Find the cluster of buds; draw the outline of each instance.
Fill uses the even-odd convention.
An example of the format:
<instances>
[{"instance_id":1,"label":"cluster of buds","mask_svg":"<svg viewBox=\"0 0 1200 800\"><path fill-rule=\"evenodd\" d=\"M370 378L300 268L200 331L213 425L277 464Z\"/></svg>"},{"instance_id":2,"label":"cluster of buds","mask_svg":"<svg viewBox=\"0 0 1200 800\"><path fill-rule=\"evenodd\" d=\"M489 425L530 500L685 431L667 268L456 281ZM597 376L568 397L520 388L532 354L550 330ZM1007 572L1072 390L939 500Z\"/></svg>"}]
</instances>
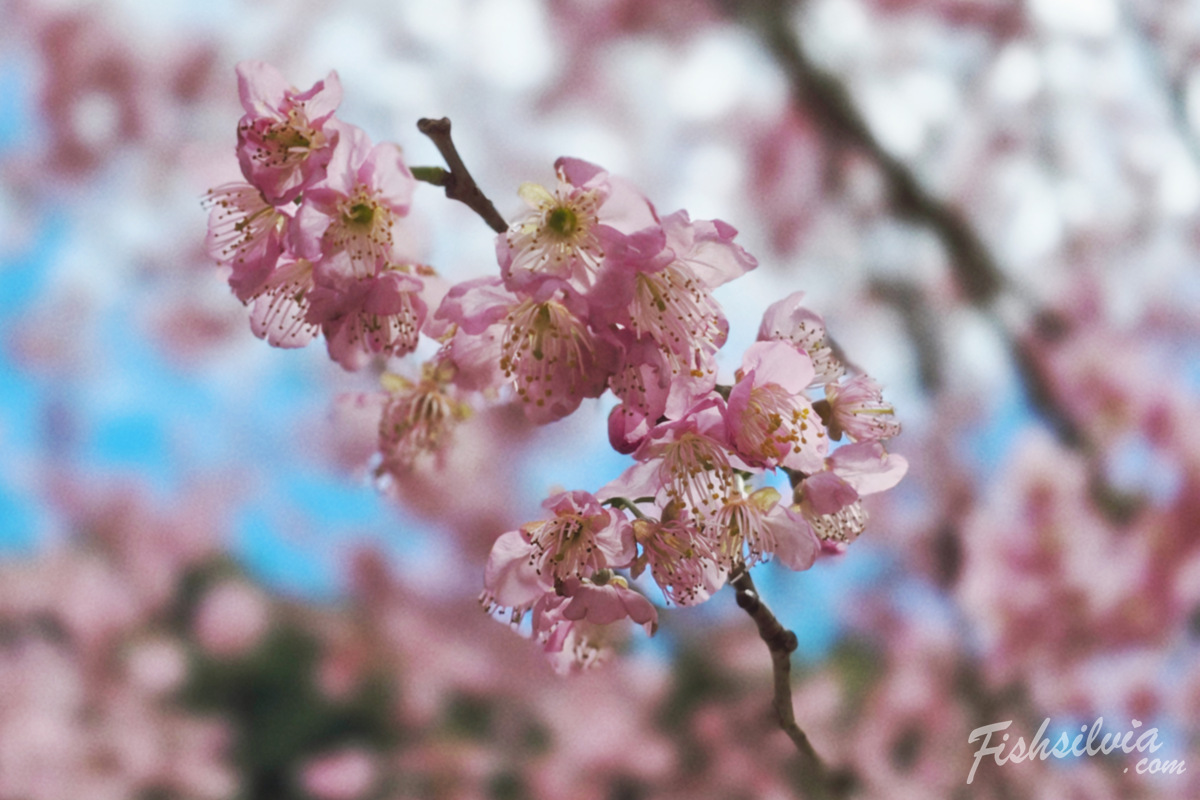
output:
<instances>
[{"instance_id":1,"label":"cluster of buds","mask_svg":"<svg viewBox=\"0 0 1200 800\"><path fill-rule=\"evenodd\" d=\"M725 221L693 221L684 210L663 216L633 184L585 161L561 158L553 188L527 183L518 190L529 209L497 236L498 273L440 290L431 270L399 259L393 224L408 211L415 179L394 145L371 146L365 134L333 117L340 93L335 74L300 94L264 63L248 62L238 67L245 116L239 126L238 151L245 182L212 191L209 250L231 269L230 286L253 310L253 330L277 346L299 346L323 332L332 357L349 370L413 351L422 333L438 343L435 355L409 380L386 372L380 434L381 470L398 475L448 446L455 423L481 402L516 402L536 425L556 421L609 390L619 400L608 420L609 441L635 464L596 494L569 490L545 500L546 517L499 536L487 565L483 604L515 623L529 616L535 636L562 667L593 663L600 656L605 626L628 618L652 631L657 621L655 606L629 584L647 571L668 603L695 606L740 572L770 557L795 570L808 569L822 552L838 552L863 531L866 520L860 497L895 486L908 464L883 446L900 429L878 385L864 374L850 377L829 346L823 321L794 294L770 306L731 383L720 384L715 359L727 336L728 322L712 291L757 266ZM793 491L753 485L767 473L786 473Z\"/></svg>"}]
</instances>

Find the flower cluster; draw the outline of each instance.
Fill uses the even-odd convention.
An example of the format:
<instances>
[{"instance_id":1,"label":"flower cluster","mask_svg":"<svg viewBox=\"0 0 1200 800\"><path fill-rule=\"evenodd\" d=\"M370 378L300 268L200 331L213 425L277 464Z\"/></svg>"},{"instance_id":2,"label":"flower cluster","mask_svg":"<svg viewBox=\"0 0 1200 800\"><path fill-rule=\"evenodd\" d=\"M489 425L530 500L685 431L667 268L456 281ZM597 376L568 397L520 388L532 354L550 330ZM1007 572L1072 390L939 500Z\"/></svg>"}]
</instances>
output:
<instances>
[{"instance_id":1,"label":"flower cluster","mask_svg":"<svg viewBox=\"0 0 1200 800\"><path fill-rule=\"evenodd\" d=\"M658 619L653 604L629 585L647 570L668 602L690 606L704 601L740 571L773 557L795 571L810 568L821 551L838 552L865 528L862 496L892 487L908 465L883 447L899 428L879 386L866 375L849 376L829 345L823 322L796 293L770 306L732 381L720 384L716 360L730 327L713 290L757 267L756 259L735 242L736 229L721 220L693 220L682 210L663 216L635 185L583 160L559 158L554 187L523 183L518 192L529 208L496 237L498 273L450 286L431 315L432 270L399 262L392 226L408 209L415 180L394 145L371 146L364 133L332 117L339 91L335 74L303 94L289 88L271 67L255 62L238 67L246 115L239 126L238 155L247 182L213 190L209 242L213 254L232 269L230 284L239 297L254 304L254 330L274 345L297 346L323 331L332 357L349 370L361 368L373 354L394 358L413 351L422 331L440 345L413 379L385 372L383 394L357 406L379 409L379 474L402 480L426 457L442 458L458 423L483 402L510 400L535 424L550 424L610 390L618 401L608 420L609 442L635 464L596 494L568 490L545 500L546 516L498 538L487 565L483 603L517 623L529 614L534 634L563 668L593 662L600 656L604 625L628 618L652 631ZM769 471L786 473L792 493L752 483Z\"/></svg>"},{"instance_id":2,"label":"flower cluster","mask_svg":"<svg viewBox=\"0 0 1200 800\"><path fill-rule=\"evenodd\" d=\"M483 600L491 608L509 608L513 621L532 611L533 631L560 663L585 664L594 658L595 627L627 617L651 630L657 619L653 607L613 570L627 569L635 579L647 570L667 602L689 607L705 601L737 573L771 557L793 570L808 569L822 552L838 553L864 530L866 519L861 497L891 488L905 475L907 461L886 451L883 441L899 431L890 407L882 402L878 385L863 375L843 380L844 369L829 350L820 318L801 306L798 292L769 307L756 342L746 352L730 386L688 372L672 373L662 391L673 398L652 420L639 413L610 377L610 386L623 401L610 415L610 438L615 449L632 452L635 464L593 496L584 492L561 493L545 501L548 517L505 534L497 541L488 564ZM776 470L786 473L794 490L787 497L774 487L752 488L755 478ZM814 402L808 393L822 386L825 397ZM645 338L628 333L645 354ZM829 440L848 440L833 448Z\"/></svg>"},{"instance_id":3,"label":"flower cluster","mask_svg":"<svg viewBox=\"0 0 1200 800\"><path fill-rule=\"evenodd\" d=\"M251 324L256 335L279 347L302 347L322 332L332 358L351 371L364 365L371 354L403 355L414 350L427 316L426 284L429 268L405 262L395 245L394 227L408 213L415 182L397 146L387 143L373 145L365 132L333 116L342 96L336 72L302 93L289 86L276 69L262 62L249 61L238 64L239 93L245 113L237 128L237 157L245 181L225 184L210 191L206 200L211 209L206 243L209 254L230 270L229 283L237 297L252 307Z\"/></svg>"}]
</instances>

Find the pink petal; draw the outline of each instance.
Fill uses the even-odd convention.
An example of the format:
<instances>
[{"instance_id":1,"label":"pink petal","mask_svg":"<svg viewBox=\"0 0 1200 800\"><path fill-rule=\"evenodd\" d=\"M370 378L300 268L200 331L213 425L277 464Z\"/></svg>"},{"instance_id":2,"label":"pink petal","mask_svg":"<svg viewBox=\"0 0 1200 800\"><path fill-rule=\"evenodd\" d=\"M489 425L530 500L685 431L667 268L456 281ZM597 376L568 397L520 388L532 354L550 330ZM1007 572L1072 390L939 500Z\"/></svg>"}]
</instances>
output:
<instances>
[{"instance_id":1,"label":"pink petal","mask_svg":"<svg viewBox=\"0 0 1200 800\"><path fill-rule=\"evenodd\" d=\"M326 120L336 109L342 100L343 92L337 71L331 71L325 79L316 83L311 89L295 98L305 103L305 110L311 123L318 124Z\"/></svg>"},{"instance_id":2,"label":"pink petal","mask_svg":"<svg viewBox=\"0 0 1200 800\"><path fill-rule=\"evenodd\" d=\"M774 529L775 543L774 555L779 561L792 570L800 571L808 569L813 565L820 549L820 541L807 521L798 513L780 503L768 515L767 523Z\"/></svg>"},{"instance_id":3,"label":"pink petal","mask_svg":"<svg viewBox=\"0 0 1200 800\"><path fill-rule=\"evenodd\" d=\"M581 187L598 175L606 174L602 168L594 164L580 159L568 157L561 157L555 161L555 169L557 173L574 186Z\"/></svg>"},{"instance_id":4,"label":"pink petal","mask_svg":"<svg viewBox=\"0 0 1200 800\"><path fill-rule=\"evenodd\" d=\"M467 333L472 335L481 333L488 327L503 320L515 301L514 296L505 289L498 277L484 277L463 282L451 288L436 313L437 317L449 320L457 324Z\"/></svg>"},{"instance_id":5,"label":"pink petal","mask_svg":"<svg viewBox=\"0 0 1200 800\"><path fill-rule=\"evenodd\" d=\"M803 483L804 495L816 514L823 515L835 513L859 499L859 494L852 486L832 471L821 471L806 478Z\"/></svg>"},{"instance_id":6,"label":"pink petal","mask_svg":"<svg viewBox=\"0 0 1200 800\"><path fill-rule=\"evenodd\" d=\"M364 160L358 174L361 181L375 188L380 192L383 201L398 215L402 216L408 213L416 182L403 159L401 150L397 145L384 142L373 147Z\"/></svg>"},{"instance_id":7,"label":"pink petal","mask_svg":"<svg viewBox=\"0 0 1200 800\"><path fill-rule=\"evenodd\" d=\"M554 591L530 565L529 558L534 548L524 539L520 531L509 531L499 537L493 545L485 570L484 585L499 605L514 608L528 606L544 594Z\"/></svg>"},{"instance_id":8,"label":"pink petal","mask_svg":"<svg viewBox=\"0 0 1200 800\"><path fill-rule=\"evenodd\" d=\"M777 384L790 393L796 395L801 394L811 381L815 373L811 360L788 343L777 341L764 341L752 343L743 356L742 369L746 372L754 371L754 385L758 386L770 383Z\"/></svg>"},{"instance_id":9,"label":"pink petal","mask_svg":"<svg viewBox=\"0 0 1200 800\"><path fill-rule=\"evenodd\" d=\"M246 113L258 116L281 116L280 109L292 88L276 67L260 60L245 60L236 65L239 96L243 107Z\"/></svg>"},{"instance_id":10,"label":"pink petal","mask_svg":"<svg viewBox=\"0 0 1200 800\"><path fill-rule=\"evenodd\" d=\"M887 490L897 485L906 473L908 468L908 461L898 454L889 454L879 442L867 441L843 446L835 450L828 458L829 466L861 495L867 495Z\"/></svg>"}]
</instances>

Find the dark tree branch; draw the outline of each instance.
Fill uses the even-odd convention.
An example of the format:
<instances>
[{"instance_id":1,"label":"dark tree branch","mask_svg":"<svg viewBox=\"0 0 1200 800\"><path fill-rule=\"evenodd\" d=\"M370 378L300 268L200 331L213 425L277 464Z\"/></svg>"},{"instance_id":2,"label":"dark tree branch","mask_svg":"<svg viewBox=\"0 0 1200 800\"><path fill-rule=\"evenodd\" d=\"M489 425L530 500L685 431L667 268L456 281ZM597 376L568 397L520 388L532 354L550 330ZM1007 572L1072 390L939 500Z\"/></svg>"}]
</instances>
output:
<instances>
[{"instance_id":1,"label":"dark tree branch","mask_svg":"<svg viewBox=\"0 0 1200 800\"><path fill-rule=\"evenodd\" d=\"M901 316L905 329L916 350L918 379L928 394L935 394L940 391L944 383L944 358L936 324L937 319L919 286L915 283L907 280L878 278L870 281L870 290L875 297L895 307Z\"/></svg>"},{"instance_id":2,"label":"dark tree branch","mask_svg":"<svg viewBox=\"0 0 1200 800\"><path fill-rule=\"evenodd\" d=\"M983 308L992 302L1006 283L1004 276L986 245L960 213L931 194L921 183L909 167L886 150L872 133L845 86L837 77L814 64L805 52L793 30L789 14L792 4L775 0L757 0L736 2L725 0L727 8L734 14L740 14L757 27L762 38L790 80L793 97L797 105L808 110L829 141L852 146L866 153L884 174L895 213L932 229L947 249L958 287L973 305Z\"/></svg>"},{"instance_id":3,"label":"dark tree branch","mask_svg":"<svg viewBox=\"0 0 1200 800\"><path fill-rule=\"evenodd\" d=\"M493 204L478 187L461 158L451 138L451 121L447 118L436 119L421 118L417 124L419 131L431 139L447 163L449 171L438 168L419 167L412 170L417 179L445 188L446 196L463 203L473 210L497 233L506 232L508 225Z\"/></svg>"},{"instance_id":4,"label":"dark tree branch","mask_svg":"<svg viewBox=\"0 0 1200 800\"><path fill-rule=\"evenodd\" d=\"M816 797L830 797L829 777L824 764L804 732L795 721L790 678L791 653L798 647L795 634L783 626L761 599L749 573L744 566L739 568L730 582L736 591L736 602L755 622L761 639L766 643L772 658L774 682L774 695L773 704L780 727L791 738L801 757L805 776L809 781Z\"/></svg>"},{"instance_id":5,"label":"dark tree branch","mask_svg":"<svg viewBox=\"0 0 1200 800\"><path fill-rule=\"evenodd\" d=\"M755 28L780 65L790 83L795 103L809 113L832 145L852 147L866 154L881 172L887 185L895 214L927 227L943 243L955 281L964 298L994 324L1007 344L1025 393L1036 413L1049 425L1063 444L1079 452L1088 460L1093 496L1103 501L1097 505L1119 525L1136 511L1138 499L1125 497L1109 485L1099 464L1100 451L1055 392L1052 381L1036 358L1036 347L1069 335L1068 322L1053 312L1040 307L1004 276L994 256L967 219L949 204L929 193L908 166L887 151L873 134L844 84L834 75L814 64L805 52L789 16L794 3L783 0L720 0L728 13ZM1000 317L996 301L1006 294L1022 305L1033 322L1031 336L1020 334ZM926 347L921 351L924 385L935 391L938 379L936 352ZM915 329L910 323L910 332L918 335L918 343L937 343L930 330ZM916 298L888 298L910 304Z\"/></svg>"}]
</instances>

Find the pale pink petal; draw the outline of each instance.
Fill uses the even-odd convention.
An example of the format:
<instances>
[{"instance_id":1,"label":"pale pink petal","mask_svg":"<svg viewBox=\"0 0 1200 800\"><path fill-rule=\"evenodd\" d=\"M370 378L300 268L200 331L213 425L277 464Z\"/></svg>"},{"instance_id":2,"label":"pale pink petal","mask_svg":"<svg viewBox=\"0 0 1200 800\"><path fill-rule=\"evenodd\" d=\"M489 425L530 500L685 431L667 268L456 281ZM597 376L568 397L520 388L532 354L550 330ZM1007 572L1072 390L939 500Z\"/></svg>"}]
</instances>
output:
<instances>
[{"instance_id":1,"label":"pale pink petal","mask_svg":"<svg viewBox=\"0 0 1200 800\"><path fill-rule=\"evenodd\" d=\"M663 219L663 227L667 235L667 244L675 253L677 259L687 265L696 277L711 289L724 284L757 267L757 260L740 246L733 242L737 232L733 227L719 220L703 220L692 222L686 211L680 211Z\"/></svg>"},{"instance_id":2,"label":"pale pink petal","mask_svg":"<svg viewBox=\"0 0 1200 800\"><path fill-rule=\"evenodd\" d=\"M743 357L742 370L747 373L754 372L754 385L773 383L796 395L802 393L812 380L814 371L811 359L788 344L780 341L760 341L750 345Z\"/></svg>"},{"instance_id":3,"label":"pale pink petal","mask_svg":"<svg viewBox=\"0 0 1200 800\"><path fill-rule=\"evenodd\" d=\"M236 65L239 97L246 113L258 116L267 116L276 115L287 94L293 89L276 67L265 62L256 60L245 60Z\"/></svg>"},{"instance_id":4,"label":"pale pink petal","mask_svg":"<svg viewBox=\"0 0 1200 800\"><path fill-rule=\"evenodd\" d=\"M803 482L803 489L805 500L816 514L822 515L835 513L859 499L859 494L852 486L832 471L824 470L808 476Z\"/></svg>"},{"instance_id":5,"label":"pale pink petal","mask_svg":"<svg viewBox=\"0 0 1200 800\"><path fill-rule=\"evenodd\" d=\"M300 95L296 98L303 102L309 119L316 123L324 122L329 116L333 114L341 102L343 91L338 74L335 70L330 72L324 80L318 82L308 91Z\"/></svg>"},{"instance_id":6,"label":"pale pink petal","mask_svg":"<svg viewBox=\"0 0 1200 800\"><path fill-rule=\"evenodd\" d=\"M867 495L887 490L897 485L906 473L908 468L908 461L898 454L890 454L877 442L869 441L846 445L836 449L828 458L829 467L861 495Z\"/></svg>"},{"instance_id":7,"label":"pale pink petal","mask_svg":"<svg viewBox=\"0 0 1200 800\"><path fill-rule=\"evenodd\" d=\"M539 576L530 561L534 548L519 531L510 531L500 536L493 545L485 570L484 583L486 590L497 605L513 608L527 607L544 594L554 591L546 576Z\"/></svg>"},{"instance_id":8,"label":"pale pink petal","mask_svg":"<svg viewBox=\"0 0 1200 800\"><path fill-rule=\"evenodd\" d=\"M359 168L359 177L360 181L373 187L378 191L381 199L398 215L402 216L408 213L416 183L403 158L401 149L395 144L384 142L373 147Z\"/></svg>"},{"instance_id":9,"label":"pale pink petal","mask_svg":"<svg viewBox=\"0 0 1200 800\"><path fill-rule=\"evenodd\" d=\"M479 334L490 326L503 320L516 299L502 284L500 279L495 277L484 277L463 282L450 289L436 313L436 317L448 320L458 325L468 334Z\"/></svg>"},{"instance_id":10,"label":"pale pink petal","mask_svg":"<svg viewBox=\"0 0 1200 800\"><path fill-rule=\"evenodd\" d=\"M620 568L628 566L636 555L636 551L632 528L624 514L613 509L600 509L600 514L595 517L595 523L604 527L595 533L595 546L604 557L605 567ZM599 509L598 503L591 497L591 505Z\"/></svg>"},{"instance_id":11,"label":"pale pink petal","mask_svg":"<svg viewBox=\"0 0 1200 800\"><path fill-rule=\"evenodd\" d=\"M771 529L774 539L774 555L779 561L792 570L800 571L808 569L813 565L820 549L820 541L806 519L799 513L794 511L783 503L779 503L767 516L766 523Z\"/></svg>"}]
</instances>

